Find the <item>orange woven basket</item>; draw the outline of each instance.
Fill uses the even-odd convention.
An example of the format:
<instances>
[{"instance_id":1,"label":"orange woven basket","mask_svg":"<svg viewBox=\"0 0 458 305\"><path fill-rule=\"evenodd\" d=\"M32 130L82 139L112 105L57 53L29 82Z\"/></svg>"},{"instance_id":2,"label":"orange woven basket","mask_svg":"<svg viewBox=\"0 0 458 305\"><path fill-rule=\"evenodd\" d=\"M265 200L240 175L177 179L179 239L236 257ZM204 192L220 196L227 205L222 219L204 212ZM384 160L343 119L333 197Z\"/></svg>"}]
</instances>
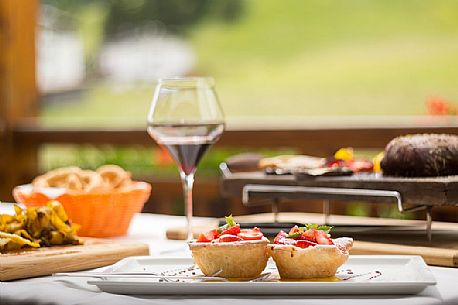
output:
<instances>
[{"instance_id":1,"label":"orange woven basket","mask_svg":"<svg viewBox=\"0 0 458 305\"><path fill-rule=\"evenodd\" d=\"M46 204L50 200L57 200L62 204L71 221L81 226L77 234L81 236L100 237L110 237L121 236L126 234L134 214L141 211L151 192L151 185L145 182L133 182L131 187L118 191L100 193L78 194L72 194L64 193L55 197L44 194L44 192L34 191L26 192L22 186L16 187L13 191L13 195L16 201L24 204L26 207L39 206Z\"/></svg>"}]
</instances>

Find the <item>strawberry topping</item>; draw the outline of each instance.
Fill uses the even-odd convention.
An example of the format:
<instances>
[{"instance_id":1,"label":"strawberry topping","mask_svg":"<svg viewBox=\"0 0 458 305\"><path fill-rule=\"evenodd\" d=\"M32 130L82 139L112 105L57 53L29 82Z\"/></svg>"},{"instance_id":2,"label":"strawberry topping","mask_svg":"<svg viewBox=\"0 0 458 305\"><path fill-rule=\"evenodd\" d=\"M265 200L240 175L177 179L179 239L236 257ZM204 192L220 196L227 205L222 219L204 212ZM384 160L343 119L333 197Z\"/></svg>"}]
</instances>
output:
<instances>
[{"instance_id":1,"label":"strawberry topping","mask_svg":"<svg viewBox=\"0 0 458 305\"><path fill-rule=\"evenodd\" d=\"M325 226L319 226L315 224L309 224L304 227L295 226L291 228L288 234L283 231L280 231L275 238L274 241L275 244L292 245L302 248L306 248L312 246L316 246L317 244L324 245L332 245L334 244L329 234L331 227Z\"/></svg>"},{"instance_id":2,"label":"strawberry topping","mask_svg":"<svg viewBox=\"0 0 458 305\"><path fill-rule=\"evenodd\" d=\"M245 229L241 230L240 225L236 223L232 216L232 215L226 217L226 224L223 225L215 229L213 229L199 235L196 241L199 242L229 242L249 240L260 240L264 238L263 234L259 228L255 227L251 229Z\"/></svg>"}]
</instances>

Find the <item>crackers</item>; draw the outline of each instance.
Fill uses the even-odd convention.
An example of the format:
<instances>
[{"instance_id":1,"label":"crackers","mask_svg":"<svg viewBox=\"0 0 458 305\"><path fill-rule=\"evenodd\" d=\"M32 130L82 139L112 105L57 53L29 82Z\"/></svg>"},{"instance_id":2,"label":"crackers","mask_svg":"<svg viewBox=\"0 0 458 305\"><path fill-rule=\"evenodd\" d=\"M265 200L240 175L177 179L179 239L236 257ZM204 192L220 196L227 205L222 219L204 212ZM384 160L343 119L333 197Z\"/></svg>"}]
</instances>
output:
<instances>
[{"instance_id":1,"label":"crackers","mask_svg":"<svg viewBox=\"0 0 458 305\"><path fill-rule=\"evenodd\" d=\"M105 192L122 189L132 184L131 174L120 167L116 165L105 165L100 167L96 171L88 170L84 170L78 167L67 167L55 169L35 178L32 182L32 186L35 188L46 187L58 187L67 189L71 193L82 193Z\"/></svg>"}]
</instances>

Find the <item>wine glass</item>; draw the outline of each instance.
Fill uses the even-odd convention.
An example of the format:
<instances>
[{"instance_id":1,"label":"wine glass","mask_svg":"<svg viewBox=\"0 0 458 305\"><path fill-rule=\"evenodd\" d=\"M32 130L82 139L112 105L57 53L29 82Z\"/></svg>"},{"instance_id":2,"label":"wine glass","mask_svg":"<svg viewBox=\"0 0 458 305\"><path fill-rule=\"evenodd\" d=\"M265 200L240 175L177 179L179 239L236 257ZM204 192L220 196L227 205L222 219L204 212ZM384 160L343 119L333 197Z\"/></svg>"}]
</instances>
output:
<instances>
[{"instance_id":1,"label":"wine glass","mask_svg":"<svg viewBox=\"0 0 458 305\"><path fill-rule=\"evenodd\" d=\"M192 191L195 171L200 160L209 147L219 139L225 127L224 116L215 91L213 78L203 77L185 77L183 78L174 78L160 79L157 84L148 117L148 125L147 130L150 136L162 147L166 149L178 166L182 183L185 202L185 213L187 221L187 240L192 240Z\"/></svg>"}]
</instances>

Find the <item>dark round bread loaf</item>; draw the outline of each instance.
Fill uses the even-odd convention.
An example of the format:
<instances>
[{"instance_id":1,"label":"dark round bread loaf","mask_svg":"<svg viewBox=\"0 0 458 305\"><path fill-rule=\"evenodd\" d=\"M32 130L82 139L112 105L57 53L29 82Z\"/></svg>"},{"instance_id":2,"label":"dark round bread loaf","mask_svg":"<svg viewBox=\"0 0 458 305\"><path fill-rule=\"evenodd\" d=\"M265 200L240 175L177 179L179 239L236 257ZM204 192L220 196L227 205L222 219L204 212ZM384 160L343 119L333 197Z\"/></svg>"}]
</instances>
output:
<instances>
[{"instance_id":1,"label":"dark round bread loaf","mask_svg":"<svg viewBox=\"0 0 458 305\"><path fill-rule=\"evenodd\" d=\"M384 175L407 177L422 177L458 175L458 136L454 135L440 134L415 134L398 137L389 142L385 149L384 157L381 162L381 166Z\"/></svg>"}]
</instances>

